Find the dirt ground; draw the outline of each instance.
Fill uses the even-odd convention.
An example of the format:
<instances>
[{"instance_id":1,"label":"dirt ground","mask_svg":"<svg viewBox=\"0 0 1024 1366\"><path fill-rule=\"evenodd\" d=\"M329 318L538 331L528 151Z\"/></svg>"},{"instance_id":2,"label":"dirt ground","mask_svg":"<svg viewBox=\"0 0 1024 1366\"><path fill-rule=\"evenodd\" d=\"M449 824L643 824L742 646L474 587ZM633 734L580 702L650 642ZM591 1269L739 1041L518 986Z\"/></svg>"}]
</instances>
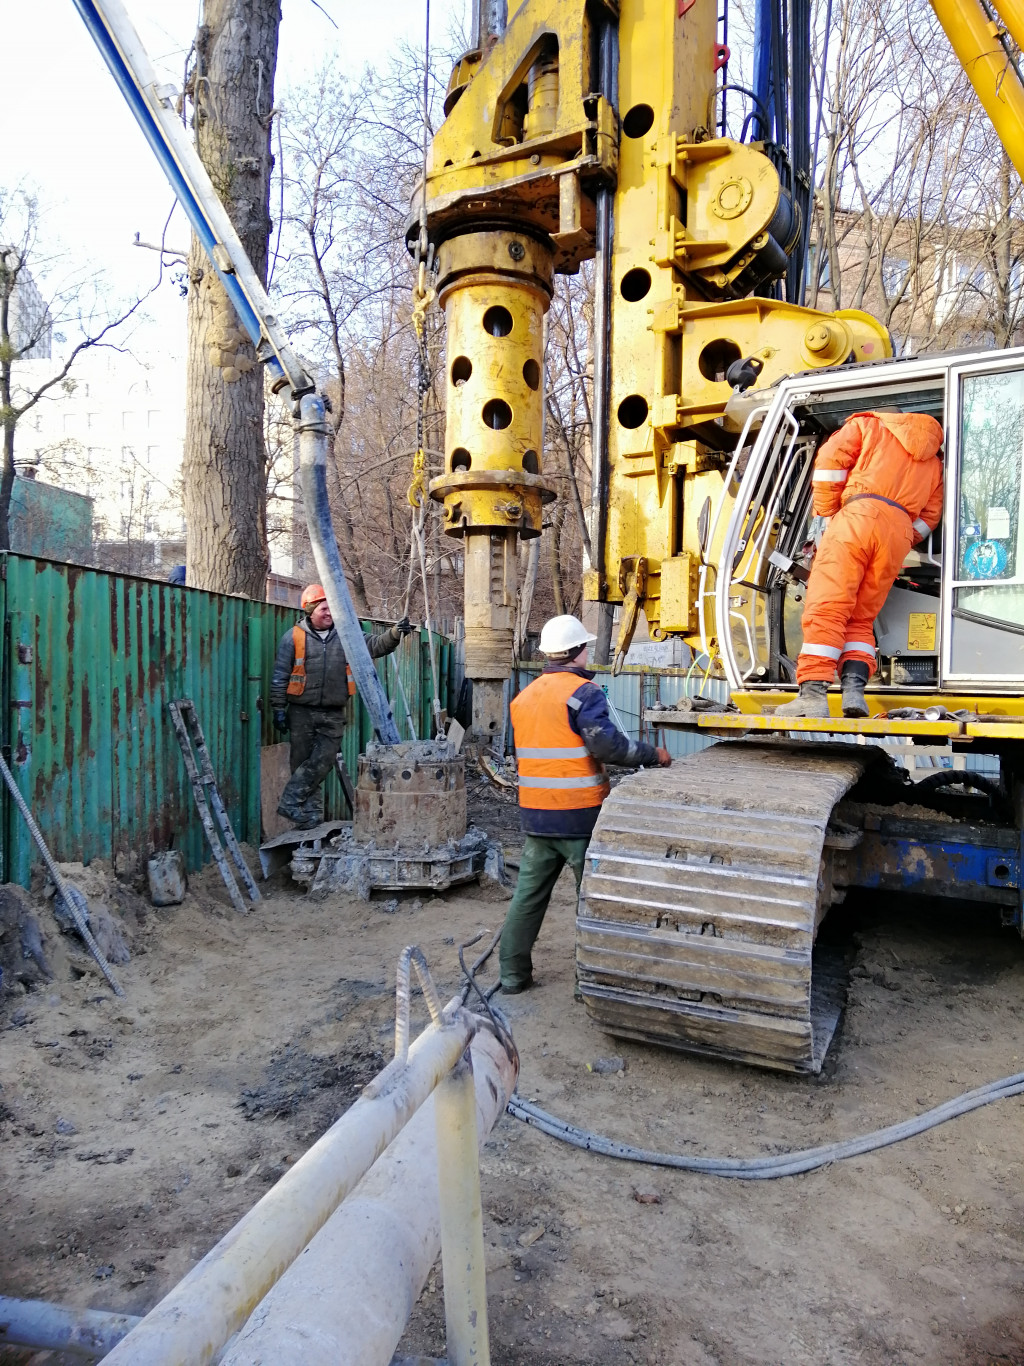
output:
<instances>
[{"instance_id":1,"label":"dirt ground","mask_svg":"<svg viewBox=\"0 0 1024 1366\"><path fill-rule=\"evenodd\" d=\"M48 902L32 901L55 978L5 992L0 1010L0 1179L4 1195L0 1293L143 1314L322 1133L390 1054L394 966L403 944L419 943L448 996L458 985L456 945L480 928L496 929L507 903L501 890L472 887L444 897L308 902L279 876L262 905L243 918L233 911L213 869L205 870L181 907L157 911L129 893L105 890L133 956L117 969L128 994L119 1001L54 925ZM656 1363L660 1366L887 1366L891 1363L1024 1364L1024 1105L1005 1100L908 1142L804 1176L752 1184L633 1166L570 1149L504 1116L482 1157L493 1359L496 1364ZM520 1093L580 1125L652 1148L719 1155L777 1152L856 1134L920 1111L973 1086L1024 1068L1024 946L985 914L919 905L910 912L880 898L851 901L827 928L851 957L850 998L822 1076L790 1078L611 1040L572 999L572 884L563 877L535 955L539 987L506 1003L522 1059ZM414 1313L401 1349L443 1357L443 1293L437 1269ZM510 809L497 801L483 812L514 847ZM620 1071L588 1071L587 1063L621 1057ZM29 1355L0 1348L3 1366L28 1361Z\"/></svg>"}]
</instances>

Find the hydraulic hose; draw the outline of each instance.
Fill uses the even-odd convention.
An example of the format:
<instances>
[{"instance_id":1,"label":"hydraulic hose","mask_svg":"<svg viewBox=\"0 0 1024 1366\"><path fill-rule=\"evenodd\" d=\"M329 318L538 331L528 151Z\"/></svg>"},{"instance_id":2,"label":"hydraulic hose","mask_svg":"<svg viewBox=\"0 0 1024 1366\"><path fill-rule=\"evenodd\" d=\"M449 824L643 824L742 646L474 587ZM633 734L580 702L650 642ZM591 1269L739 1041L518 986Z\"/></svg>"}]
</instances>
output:
<instances>
[{"instance_id":1,"label":"hydraulic hose","mask_svg":"<svg viewBox=\"0 0 1024 1366\"><path fill-rule=\"evenodd\" d=\"M317 394L306 394L300 399L297 429L299 433L300 481L313 555L333 619L358 690L380 741L388 745L399 744L400 737L386 693L372 661L348 587L331 520L326 478L327 445L329 434L323 399Z\"/></svg>"},{"instance_id":2,"label":"hydraulic hose","mask_svg":"<svg viewBox=\"0 0 1024 1366\"><path fill-rule=\"evenodd\" d=\"M746 1158L715 1158L666 1153L642 1149L591 1133L555 1117L534 1104L514 1094L507 1107L509 1114L555 1138L579 1148L626 1161L742 1180L762 1180L801 1174L840 1160L864 1154L907 1139L992 1102L1024 1093L1024 1076L1023 1072L994 1081L954 1098L915 1117L860 1136L812 1148L769 1156Z\"/></svg>"}]
</instances>

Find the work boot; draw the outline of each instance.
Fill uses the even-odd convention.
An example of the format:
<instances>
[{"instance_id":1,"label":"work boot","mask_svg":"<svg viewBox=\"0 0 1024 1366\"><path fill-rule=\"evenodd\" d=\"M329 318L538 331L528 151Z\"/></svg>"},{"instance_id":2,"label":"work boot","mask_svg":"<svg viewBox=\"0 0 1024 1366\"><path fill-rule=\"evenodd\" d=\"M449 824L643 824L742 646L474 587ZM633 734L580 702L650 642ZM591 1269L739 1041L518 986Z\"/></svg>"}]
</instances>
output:
<instances>
[{"instance_id":1,"label":"work boot","mask_svg":"<svg viewBox=\"0 0 1024 1366\"><path fill-rule=\"evenodd\" d=\"M798 696L792 701L776 708L774 715L781 716L815 718L828 718L830 714L827 697L828 685L824 682L816 680L800 683Z\"/></svg>"},{"instance_id":2,"label":"work boot","mask_svg":"<svg viewBox=\"0 0 1024 1366\"><path fill-rule=\"evenodd\" d=\"M277 813L292 822L295 828L302 830L311 829L322 823L323 817L321 811L312 810L306 805L294 806L282 803L278 806Z\"/></svg>"},{"instance_id":3,"label":"work boot","mask_svg":"<svg viewBox=\"0 0 1024 1366\"><path fill-rule=\"evenodd\" d=\"M843 665L841 675L843 716L849 718L866 718L870 714L864 691L870 675L870 668L865 662L857 660L847 660Z\"/></svg>"}]
</instances>

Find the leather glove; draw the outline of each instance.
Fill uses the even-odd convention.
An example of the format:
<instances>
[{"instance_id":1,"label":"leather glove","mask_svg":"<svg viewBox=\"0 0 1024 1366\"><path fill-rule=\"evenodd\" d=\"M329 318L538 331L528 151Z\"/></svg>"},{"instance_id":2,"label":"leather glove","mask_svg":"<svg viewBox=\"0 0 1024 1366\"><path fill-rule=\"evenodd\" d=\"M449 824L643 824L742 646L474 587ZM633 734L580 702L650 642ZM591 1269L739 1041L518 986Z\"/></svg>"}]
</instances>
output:
<instances>
[{"instance_id":1,"label":"leather glove","mask_svg":"<svg viewBox=\"0 0 1024 1366\"><path fill-rule=\"evenodd\" d=\"M672 763L672 757L668 750L661 747L657 747L658 767L669 767Z\"/></svg>"},{"instance_id":2,"label":"leather glove","mask_svg":"<svg viewBox=\"0 0 1024 1366\"><path fill-rule=\"evenodd\" d=\"M282 732L286 732L290 729L287 708L274 709L272 718L275 729Z\"/></svg>"},{"instance_id":3,"label":"leather glove","mask_svg":"<svg viewBox=\"0 0 1024 1366\"><path fill-rule=\"evenodd\" d=\"M415 629L406 615L391 627L391 631L396 641L400 641L405 636L411 633Z\"/></svg>"}]
</instances>

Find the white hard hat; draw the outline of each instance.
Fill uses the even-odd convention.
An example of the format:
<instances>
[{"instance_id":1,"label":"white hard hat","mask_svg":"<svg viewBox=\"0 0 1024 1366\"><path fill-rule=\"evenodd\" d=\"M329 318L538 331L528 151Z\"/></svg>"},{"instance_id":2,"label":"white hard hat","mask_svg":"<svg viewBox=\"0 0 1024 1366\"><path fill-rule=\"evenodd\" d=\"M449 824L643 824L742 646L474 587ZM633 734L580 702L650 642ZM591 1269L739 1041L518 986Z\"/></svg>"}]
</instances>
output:
<instances>
[{"instance_id":1,"label":"white hard hat","mask_svg":"<svg viewBox=\"0 0 1024 1366\"><path fill-rule=\"evenodd\" d=\"M587 631L581 620L572 615L562 615L550 619L542 628L539 644L541 652L548 655L559 655L580 649L585 645L595 641L597 637Z\"/></svg>"}]
</instances>

